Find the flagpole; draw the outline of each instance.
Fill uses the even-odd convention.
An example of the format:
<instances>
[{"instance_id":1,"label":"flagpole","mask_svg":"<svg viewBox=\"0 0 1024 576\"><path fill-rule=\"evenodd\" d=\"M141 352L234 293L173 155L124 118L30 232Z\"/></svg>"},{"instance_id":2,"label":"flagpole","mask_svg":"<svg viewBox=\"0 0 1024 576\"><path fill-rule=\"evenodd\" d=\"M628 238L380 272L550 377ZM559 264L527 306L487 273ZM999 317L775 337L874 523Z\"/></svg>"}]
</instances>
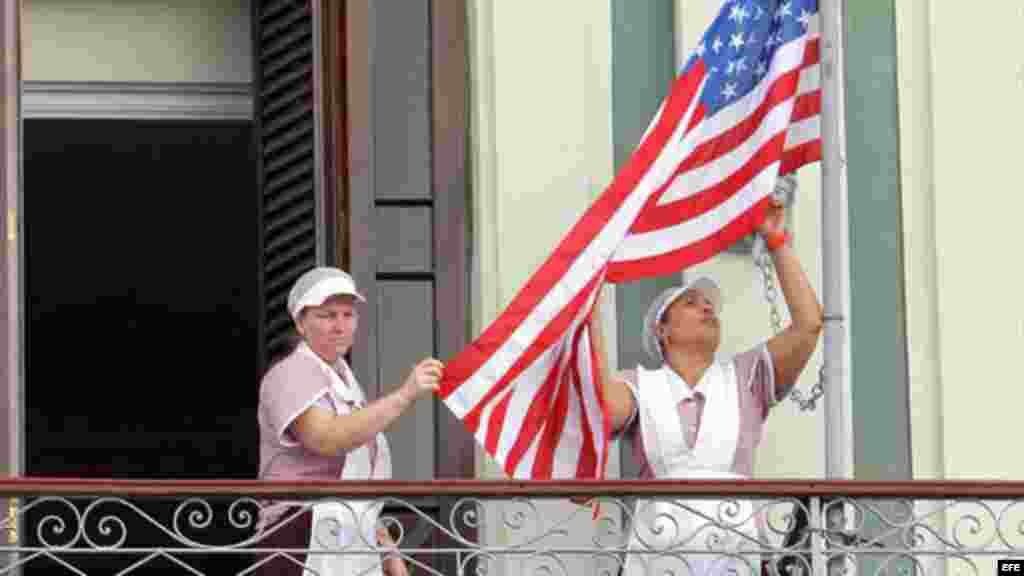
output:
<instances>
[{"instance_id":1,"label":"flagpole","mask_svg":"<svg viewBox=\"0 0 1024 576\"><path fill-rule=\"evenodd\" d=\"M824 399L826 439L826 472L829 479L852 479L854 469L851 388L851 365L849 349L849 248L845 127L844 12L845 0L820 0L819 8L822 27L821 65L822 75L822 200L821 204L823 301L825 315L823 345L825 389Z\"/></svg>"}]
</instances>

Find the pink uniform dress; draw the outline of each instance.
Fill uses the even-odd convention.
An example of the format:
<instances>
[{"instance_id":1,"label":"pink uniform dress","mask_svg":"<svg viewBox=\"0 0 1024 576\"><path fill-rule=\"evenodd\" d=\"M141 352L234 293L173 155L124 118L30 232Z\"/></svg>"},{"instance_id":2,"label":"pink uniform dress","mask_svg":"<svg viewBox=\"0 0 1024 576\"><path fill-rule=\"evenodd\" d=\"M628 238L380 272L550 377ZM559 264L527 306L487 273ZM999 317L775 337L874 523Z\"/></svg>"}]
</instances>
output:
<instances>
[{"instance_id":1,"label":"pink uniform dress","mask_svg":"<svg viewBox=\"0 0 1024 576\"><path fill-rule=\"evenodd\" d=\"M789 391L776 391L772 360L765 346L761 345L726 362L715 362L696 385L691 386L667 366L651 371L640 369L620 373L635 397L637 409L624 431L640 461L642 478L729 479L749 478L753 470L755 453L769 409ZM742 555L743 549L760 548L761 523L751 501L695 500L661 502L639 501L635 510L629 548L653 554L628 554L624 572L626 576L661 573L660 567L679 566L681 556L670 551L675 547L725 549ZM743 560L712 554L683 554L693 576L710 576L751 573ZM757 575L759 560L755 555L742 556Z\"/></svg>"},{"instance_id":2,"label":"pink uniform dress","mask_svg":"<svg viewBox=\"0 0 1024 576\"><path fill-rule=\"evenodd\" d=\"M309 407L318 406L335 414L348 414L366 405L364 393L343 358L339 357L332 366L318 357L305 343L300 343L294 352L269 370L261 383L258 417L260 436L260 478L270 480L337 479L352 480L391 479L391 462L388 444L383 434L378 434L374 441L334 456L322 456L304 447L292 430L293 422ZM262 509L259 529L267 536L256 545L261 548L308 548L313 551L361 549L377 545L376 529L379 506L367 501L333 501L317 501L309 512L301 513L302 502L277 502ZM315 554L299 555L299 564L279 557L263 567L264 574L300 574L304 569L323 576L381 575L381 557L375 553L335 555Z\"/></svg>"}]
</instances>

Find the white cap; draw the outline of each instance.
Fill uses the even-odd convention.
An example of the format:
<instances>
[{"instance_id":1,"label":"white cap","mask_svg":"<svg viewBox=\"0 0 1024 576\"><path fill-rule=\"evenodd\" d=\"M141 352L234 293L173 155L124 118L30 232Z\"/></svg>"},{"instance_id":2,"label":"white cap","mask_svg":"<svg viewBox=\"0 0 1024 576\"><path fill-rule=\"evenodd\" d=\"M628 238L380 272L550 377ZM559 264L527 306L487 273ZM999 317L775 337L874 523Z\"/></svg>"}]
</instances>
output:
<instances>
[{"instance_id":1,"label":"white cap","mask_svg":"<svg viewBox=\"0 0 1024 576\"><path fill-rule=\"evenodd\" d=\"M297 319L304 308L310 306L320 306L332 296L341 295L350 295L361 302L365 302L365 298L357 292L355 282L349 274L337 268L327 267L317 267L306 272L298 278L289 293L288 298L288 309L293 319Z\"/></svg>"},{"instance_id":2,"label":"white cap","mask_svg":"<svg viewBox=\"0 0 1024 576\"><path fill-rule=\"evenodd\" d=\"M657 325L662 319L669 306L680 296L691 289L696 289L702 292L711 302L717 316L721 310L721 292L717 283L710 276L700 276L682 285L669 288L660 293L652 302L644 318L642 338L642 345L646 353L653 359L660 364L664 362L664 356L657 335Z\"/></svg>"}]
</instances>

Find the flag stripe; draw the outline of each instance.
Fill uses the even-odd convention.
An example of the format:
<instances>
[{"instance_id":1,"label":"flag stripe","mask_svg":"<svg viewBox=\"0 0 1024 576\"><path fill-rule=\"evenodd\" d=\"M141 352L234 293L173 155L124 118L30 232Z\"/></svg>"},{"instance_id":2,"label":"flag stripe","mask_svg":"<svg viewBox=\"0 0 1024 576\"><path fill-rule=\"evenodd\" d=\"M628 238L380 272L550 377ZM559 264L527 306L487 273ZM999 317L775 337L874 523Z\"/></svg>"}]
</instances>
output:
<instances>
[{"instance_id":1,"label":"flag stripe","mask_svg":"<svg viewBox=\"0 0 1024 576\"><path fill-rule=\"evenodd\" d=\"M540 440L541 444L538 450L538 455L534 462L532 473L534 477L550 477L555 452L565 424L569 409L570 373L575 371L576 351L579 339L582 334L583 326L581 325L577 330L572 345L568 351L568 360L564 368L556 375L558 390L554 406L548 418Z\"/></svg>"},{"instance_id":2,"label":"flag stripe","mask_svg":"<svg viewBox=\"0 0 1024 576\"><path fill-rule=\"evenodd\" d=\"M504 469L506 473L514 478L531 478L530 473L532 469L532 464L536 457L539 447L539 443L532 442L516 468L510 470L506 465ZM498 461L503 463L503 460Z\"/></svg>"},{"instance_id":3,"label":"flag stripe","mask_svg":"<svg viewBox=\"0 0 1024 576\"><path fill-rule=\"evenodd\" d=\"M697 147L692 156L684 160L678 171L684 173L708 164L732 152L732 148L742 142L749 141L764 121L778 106L787 102L794 92L794 75L798 75L795 93L800 94L800 85L808 66L813 66L816 62L808 60L808 53L817 53L817 48L807 47L801 67L785 71L765 82L769 88L764 95L752 94L732 107L735 114L754 105L753 96L760 96L763 100L754 113L741 115L746 118L741 120L728 130L718 126L708 128L716 134ZM800 95L797 100L801 114L815 105L810 100L816 100L820 108L820 90L816 98L812 95ZM664 194L658 203L664 205L681 197L686 188L678 187L673 183L673 194ZM698 188L689 193L693 194L699 192ZM792 118L797 121L802 118Z\"/></svg>"},{"instance_id":4,"label":"flag stripe","mask_svg":"<svg viewBox=\"0 0 1024 576\"><path fill-rule=\"evenodd\" d=\"M603 233L581 249L583 253L564 242L548 262L568 261L572 264L566 275L546 279L550 284L546 293L534 295L532 290L541 290L545 286L528 283L528 288L520 293L496 323L509 326L510 333L500 337L502 347L499 353L496 342L485 343L483 337L470 347L477 350L486 349L488 354L464 353L450 363L445 372L445 381L457 381L472 368L476 367L467 379L477 376L491 382L501 379L496 385L503 388L509 383L504 375L511 369L522 371L523 367L530 364L538 349L535 340L541 338L545 344L553 341L561 332L538 333L547 323L546 319L556 315L582 286L597 273L597 268L605 262L626 232L627 227L649 196L650 190L659 185L674 164L672 158L660 156L649 174L645 174L637 187L639 192L627 196L618 211L614 212ZM452 384L451 399L446 398L446 403L458 417L462 417L480 401L488 389L482 386L461 386ZM533 310L516 307L516 301L522 300L529 301L535 297L543 299ZM516 348L521 342L533 342L535 346ZM543 277L544 266L534 277ZM695 105L691 105L686 114L692 114ZM527 357L517 356L525 352L531 356Z\"/></svg>"},{"instance_id":5,"label":"flag stripe","mask_svg":"<svg viewBox=\"0 0 1024 576\"><path fill-rule=\"evenodd\" d=\"M769 195L777 175L777 164L781 157L781 144L785 135L778 135L775 140L774 149L755 159L756 163L743 168L747 173L737 175L735 193L719 205L718 210L711 212L704 212L689 219L684 216L676 224L658 230L632 235L625 240L613 259L614 263L637 259L644 259L670 252L688 244L701 242L714 235L718 229L745 213L752 206ZM753 228L755 221L747 231ZM680 261L673 260L674 265Z\"/></svg>"},{"instance_id":6,"label":"flag stripe","mask_svg":"<svg viewBox=\"0 0 1024 576\"><path fill-rule=\"evenodd\" d=\"M720 170L725 179L703 190L699 194L682 199L650 211L648 217L642 221L638 219L631 231L633 235L625 241L631 243L638 242L632 237L655 231L659 231L685 220L716 211L725 202L746 185L756 175L781 159L786 139L786 131L779 131L780 127L766 125L765 132L778 132L765 142L762 138L751 143L762 145L747 159L737 157L735 169L730 161ZM786 119L790 114L789 110L782 109L779 116ZM705 177L705 181L714 179ZM769 188L765 193L771 193Z\"/></svg>"},{"instance_id":7,"label":"flag stripe","mask_svg":"<svg viewBox=\"0 0 1024 576\"><path fill-rule=\"evenodd\" d=\"M805 44L795 40L780 48L774 62L765 79L748 94L746 94L703 121L698 132L687 131L687 138L695 145L704 140L712 140L731 130L746 119L752 110L756 110L760 101L766 97L769 91L780 77L800 69L807 52Z\"/></svg>"},{"instance_id":8,"label":"flag stripe","mask_svg":"<svg viewBox=\"0 0 1024 576\"><path fill-rule=\"evenodd\" d=\"M552 255L532 277L501 316L479 338L446 367L439 394L444 400L476 372L513 333L530 311L535 309L549 292L551 282L563 277L576 260L564 256L581 252L620 208L628 196L636 192L637 186L643 177L659 158L659 152L673 135L685 113L691 109L703 77L703 66L696 66L687 74L680 77L670 96L660 123L632 157L626 167L573 228Z\"/></svg>"},{"instance_id":9,"label":"flag stripe","mask_svg":"<svg viewBox=\"0 0 1024 576\"><path fill-rule=\"evenodd\" d=\"M685 219L716 209L722 201L745 184L745 179L733 179L730 185L719 185L722 176L748 173L750 147L765 142L766 133L774 132L777 127L784 128L787 123L780 115L787 115L794 120L803 119L820 112L820 91L797 97L791 112L785 109L799 83L801 70L815 65L818 54L817 40L807 42L801 69L789 70L771 82L763 103L745 120L711 140L700 145L691 157L684 161L680 169L681 174L671 183L667 192L663 194L656 209L649 210L633 224L631 232L642 233L663 228ZM711 156L719 152L715 162L702 165L703 159L693 160L697 155ZM771 156L768 163L763 156L760 165L770 164ZM764 150L762 146L754 155L762 155ZM741 165L745 169L736 171Z\"/></svg>"},{"instance_id":10,"label":"flag stripe","mask_svg":"<svg viewBox=\"0 0 1024 576\"><path fill-rule=\"evenodd\" d=\"M802 95L811 93L820 90L820 61L816 61L813 65L807 67L802 70L800 84L798 88L798 94Z\"/></svg>"},{"instance_id":11,"label":"flag stripe","mask_svg":"<svg viewBox=\"0 0 1024 576\"><path fill-rule=\"evenodd\" d=\"M690 141L690 136L693 131L705 121L706 115L706 109L701 103L698 107L696 112L690 120L684 132L684 138Z\"/></svg>"},{"instance_id":12,"label":"flag stripe","mask_svg":"<svg viewBox=\"0 0 1024 576\"><path fill-rule=\"evenodd\" d=\"M789 150L787 150L780 165L780 172L785 173L791 172L808 163L820 161L822 157L822 144L820 139L813 140Z\"/></svg>"},{"instance_id":13,"label":"flag stripe","mask_svg":"<svg viewBox=\"0 0 1024 576\"><path fill-rule=\"evenodd\" d=\"M498 402L487 421L486 438L484 445L486 450L491 453L496 452L500 432L503 428L505 418L512 395L512 393L506 393L502 399Z\"/></svg>"},{"instance_id":14,"label":"flag stripe","mask_svg":"<svg viewBox=\"0 0 1024 576\"><path fill-rule=\"evenodd\" d=\"M790 127L787 131L786 140L786 149L784 156L789 154L792 149L799 147L811 141L820 139L820 116L815 116L793 124Z\"/></svg>"},{"instance_id":15,"label":"flag stripe","mask_svg":"<svg viewBox=\"0 0 1024 576\"><path fill-rule=\"evenodd\" d=\"M557 357L551 364L551 369L540 390L537 391L525 412L521 410L525 415L522 426L518 429L510 448L505 453L500 446L497 455L506 461L506 468L511 471L517 468L527 449L534 441L538 433L545 424L549 424L550 413L545 410L551 407L554 393L561 384L569 361L572 347L568 342L560 341ZM582 306L577 306L575 301L571 306L574 311L572 321L567 330L571 334L581 325L588 315L593 303L593 297L604 276L602 272L582 291L577 295L577 299L582 302Z\"/></svg>"},{"instance_id":16,"label":"flag stripe","mask_svg":"<svg viewBox=\"0 0 1024 576\"><path fill-rule=\"evenodd\" d=\"M562 355L560 353L558 360L551 365L548 375L538 393L533 396L514 441L512 446L504 458L506 472L513 474L526 452L540 431L542 427L548 425L548 411L552 402L552 397L560 382L560 376L565 368Z\"/></svg>"},{"instance_id":17,"label":"flag stripe","mask_svg":"<svg viewBox=\"0 0 1024 576\"><path fill-rule=\"evenodd\" d=\"M478 402L474 403L466 417L467 426L479 421L479 414L487 404L508 387L532 362L535 358L557 340L558 335L563 333L568 328L602 276L600 272L595 274L586 287L577 294L569 304L564 308L550 321L541 334L503 375L492 388L488 390ZM472 432L476 432L476 425L470 428Z\"/></svg>"},{"instance_id":18,"label":"flag stripe","mask_svg":"<svg viewBox=\"0 0 1024 576\"><path fill-rule=\"evenodd\" d=\"M794 123L820 115L821 111L821 91L817 91L802 95L797 97L793 105L792 118L791 118Z\"/></svg>"},{"instance_id":19,"label":"flag stripe","mask_svg":"<svg viewBox=\"0 0 1024 576\"><path fill-rule=\"evenodd\" d=\"M770 203L770 198L765 197L711 235L690 243L652 256L635 258L611 264L607 276L609 282L617 283L634 281L643 278L659 275L667 267L682 269L705 261L746 236L759 220L763 217L764 211Z\"/></svg>"},{"instance_id":20,"label":"flag stripe","mask_svg":"<svg viewBox=\"0 0 1024 576\"><path fill-rule=\"evenodd\" d=\"M598 369L599 365L591 341L593 336L588 328L585 341L588 345L585 354L580 354L580 360L589 359L589 377L585 380L593 383L597 386L596 403L593 398L588 398L587 391L593 395L594 388L586 389L583 384L585 376L581 377L579 370L574 369L572 374L574 387L580 404L583 444L580 454L575 477L589 477L598 475L600 465L606 460L606 456L598 463L598 455L593 441L594 427L591 421L592 411L586 409L588 405L592 407L596 406L600 408L598 416L604 422L607 411L604 405L603 384L603 376ZM601 439L606 445L610 437L610 421L607 426L602 426ZM606 455L607 450L603 449L600 453Z\"/></svg>"},{"instance_id":21,"label":"flag stripe","mask_svg":"<svg viewBox=\"0 0 1024 576\"><path fill-rule=\"evenodd\" d=\"M526 413L534 399L541 391L548 381L552 368L563 362L563 355L567 343L559 342L539 356L529 368L525 370L511 382L508 388L511 392L512 398L509 408L510 412L519 416L511 426L506 425L501 429L497 445L494 454L502 460L506 458L522 431L521 416Z\"/></svg>"},{"instance_id":22,"label":"flag stripe","mask_svg":"<svg viewBox=\"0 0 1024 576\"><path fill-rule=\"evenodd\" d=\"M524 406L531 394L535 393L542 383L547 372L546 366L557 357L558 350L553 348L546 351L532 364L521 373L518 378L525 385L521 386L507 386L502 390L495 390L493 394L487 395L468 412L465 417L467 428L479 435L481 439L486 438L488 431L478 425L488 426L491 420L490 416L495 406L506 394L510 395L510 408L515 412ZM507 436L507 433L500 433L498 443L500 448L503 436ZM482 416L489 415L486 419Z\"/></svg>"},{"instance_id":23,"label":"flag stripe","mask_svg":"<svg viewBox=\"0 0 1024 576\"><path fill-rule=\"evenodd\" d=\"M701 143L688 158L684 159L676 173L681 173L705 166L717 160L734 149L739 143L747 141L757 130L765 119L776 107L789 101L796 92L799 82L800 69L793 69L781 75L771 83L767 93L754 111L742 121L712 138Z\"/></svg>"}]
</instances>

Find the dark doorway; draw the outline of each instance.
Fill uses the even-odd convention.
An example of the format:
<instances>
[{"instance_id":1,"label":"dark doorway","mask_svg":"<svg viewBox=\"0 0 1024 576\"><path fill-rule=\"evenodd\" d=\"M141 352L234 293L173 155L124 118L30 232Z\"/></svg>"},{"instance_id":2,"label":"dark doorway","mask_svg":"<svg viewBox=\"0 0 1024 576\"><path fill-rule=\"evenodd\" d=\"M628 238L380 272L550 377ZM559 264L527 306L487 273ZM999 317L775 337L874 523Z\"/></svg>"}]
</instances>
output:
<instances>
[{"instance_id":1,"label":"dark doorway","mask_svg":"<svg viewBox=\"0 0 1024 576\"><path fill-rule=\"evenodd\" d=\"M24 122L24 198L26 283L26 471L30 476L112 478L255 478L258 461L255 414L259 376L259 230L257 173L251 122L96 120L37 120Z\"/></svg>"}]
</instances>

